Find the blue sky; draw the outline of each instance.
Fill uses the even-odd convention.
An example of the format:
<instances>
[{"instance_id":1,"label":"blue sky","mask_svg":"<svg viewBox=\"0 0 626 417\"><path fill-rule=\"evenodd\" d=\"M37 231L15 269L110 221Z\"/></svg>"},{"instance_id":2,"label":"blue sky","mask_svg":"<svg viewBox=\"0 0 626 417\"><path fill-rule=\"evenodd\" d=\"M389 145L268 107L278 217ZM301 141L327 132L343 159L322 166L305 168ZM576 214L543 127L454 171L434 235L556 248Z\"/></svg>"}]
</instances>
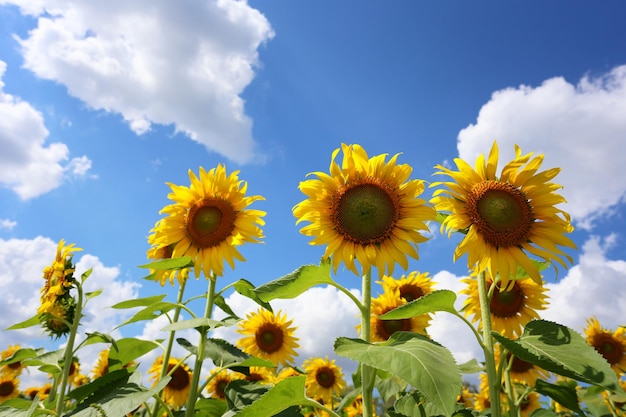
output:
<instances>
[{"instance_id":1,"label":"blue sky","mask_svg":"<svg viewBox=\"0 0 626 417\"><path fill-rule=\"evenodd\" d=\"M520 2L376 2L372 1L218 2L110 1L105 6L90 2L0 0L0 287L8 299L0 307L0 328L31 316L38 303L42 267L51 261L57 241L62 238L84 249L75 259L82 268L95 267L90 285L106 289L84 321L87 329L109 332L124 317L106 307L127 298L162 293L174 297L175 289L143 281L147 234L168 201L166 182L188 185L187 171L223 163L249 183L249 192L267 198L253 207L267 211L264 244L242 248L246 261L220 279L224 284L243 277L260 284L320 258L324 248L311 247L298 230L290 209L304 197L296 187L311 171L327 171L332 151L343 143L361 143L370 155L403 153L399 161L413 165L413 178L431 179L434 166L461 157L471 162L497 138L503 160L511 159L516 142L526 151L546 153L544 167L562 166L559 177L576 230L572 237L579 247L570 271L546 272L552 304L544 316L583 331L586 318L595 314L608 329L624 323L626 288L626 178L623 173L626 138L626 5L620 1ZM302 358L330 353L336 335L355 336L356 310L333 289L321 288L303 298L275 304L286 309L298 324ZM466 274L465 259L451 263L455 242L437 233L420 248L420 261L412 262L410 270L429 271L441 288L460 289L458 280ZM438 316L431 334L463 361L478 354L459 324ZM47 340L32 331L2 333L3 344L42 345ZM158 323L115 331L118 336L162 337ZM336 279L358 291L360 280L341 270ZM230 299L242 315L255 307L235 296ZM206 290L205 280L188 286L189 295ZM85 354L86 369L93 360L93 352ZM226 329L218 336L236 337Z\"/></svg>"}]
</instances>

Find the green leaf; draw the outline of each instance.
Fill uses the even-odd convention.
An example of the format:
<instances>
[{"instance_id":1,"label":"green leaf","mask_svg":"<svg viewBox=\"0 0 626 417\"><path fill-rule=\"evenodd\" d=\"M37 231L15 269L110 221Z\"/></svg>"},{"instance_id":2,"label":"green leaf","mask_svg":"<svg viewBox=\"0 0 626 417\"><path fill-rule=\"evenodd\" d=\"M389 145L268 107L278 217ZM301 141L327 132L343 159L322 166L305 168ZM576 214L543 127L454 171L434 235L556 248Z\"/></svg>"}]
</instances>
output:
<instances>
[{"instance_id":1,"label":"green leaf","mask_svg":"<svg viewBox=\"0 0 626 417\"><path fill-rule=\"evenodd\" d=\"M173 303L165 302L160 301L152 304L146 307L138 312L132 317L116 327L116 329L128 324L140 321L149 320L153 320L173 309L177 307L177 305Z\"/></svg>"},{"instance_id":2,"label":"green leaf","mask_svg":"<svg viewBox=\"0 0 626 417\"><path fill-rule=\"evenodd\" d=\"M64 354L64 350L63 349L44 353L38 356L28 359L23 360L22 363L27 366L40 366L51 365L56 368L60 369L59 364L63 360Z\"/></svg>"},{"instance_id":3,"label":"green leaf","mask_svg":"<svg viewBox=\"0 0 626 417\"><path fill-rule=\"evenodd\" d=\"M182 257L174 258L169 258L138 266L141 268L144 268L156 270L177 270L194 266L193 259L189 256Z\"/></svg>"},{"instance_id":4,"label":"green leaf","mask_svg":"<svg viewBox=\"0 0 626 417\"><path fill-rule=\"evenodd\" d=\"M457 312L454 306L456 299L456 295L453 291L447 290L437 290L417 299L400 306L378 317L384 320L392 320L405 319L419 316L423 314L441 311L449 312L456 314Z\"/></svg>"},{"instance_id":5,"label":"green leaf","mask_svg":"<svg viewBox=\"0 0 626 417\"><path fill-rule=\"evenodd\" d=\"M424 407L424 400L417 392L411 392L413 393L408 393L397 400L394 404L394 410L398 413L404 416L409 417L422 417L424 414L423 405Z\"/></svg>"},{"instance_id":6,"label":"green leaf","mask_svg":"<svg viewBox=\"0 0 626 417\"><path fill-rule=\"evenodd\" d=\"M484 371L484 366L482 365L474 358L469 361L462 364L459 364L459 371L463 374L469 374L478 373Z\"/></svg>"},{"instance_id":7,"label":"green leaf","mask_svg":"<svg viewBox=\"0 0 626 417\"><path fill-rule=\"evenodd\" d=\"M89 292L85 293L86 299L86 301L94 298L100 295L103 291L103 289L98 289L98 290L91 292Z\"/></svg>"},{"instance_id":8,"label":"green leaf","mask_svg":"<svg viewBox=\"0 0 626 417\"><path fill-rule=\"evenodd\" d=\"M223 326L223 322L216 320L206 318L202 317L197 317L190 319L174 322L166 326L161 329L163 331L175 331L193 328L195 329L199 329L203 327L207 327L211 329Z\"/></svg>"},{"instance_id":9,"label":"green leaf","mask_svg":"<svg viewBox=\"0 0 626 417\"><path fill-rule=\"evenodd\" d=\"M12 355L5 359L0 362L0 366L2 366L18 362L21 362L27 359L35 358L40 355L44 352L43 348L36 349L28 348L22 348L13 353Z\"/></svg>"},{"instance_id":10,"label":"green leaf","mask_svg":"<svg viewBox=\"0 0 626 417\"><path fill-rule=\"evenodd\" d=\"M391 373L403 379L422 393L440 414L451 415L455 408L456 400L462 386L461 376L452 354L444 347L423 335L406 332L395 332L386 343L370 344L360 339L338 338L335 343L335 352L340 355L368 365Z\"/></svg>"},{"instance_id":11,"label":"green leaf","mask_svg":"<svg viewBox=\"0 0 626 417\"><path fill-rule=\"evenodd\" d=\"M110 349L108 359L109 371L119 369L137 359L150 352L160 346L157 342L149 340L144 340L133 338L122 338Z\"/></svg>"},{"instance_id":12,"label":"green leaf","mask_svg":"<svg viewBox=\"0 0 626 417\"><path fill-rule=\"evenodd\" d=\"M68 395L70 398L80 403L85 399L95 394L97 394L103 397L114 390L118 385L122 385L128 382L131 372L126 369L119 369L117 370L108 372L100 377L86 384L80 386L71 391Z\"/></svg>"},{"instance_id":13,"label":"green leaf","mask_svg":"<svg viewBox=\"0 0 626 417\"><path fill-rule=\"evenodd\" d=\"M534 320L527 324L521 337L514 341L493 332L493 336L507 349L521 360L534 364L548 371L580 381L605 388L615 392L623 392L619 385L617 377L606 360L579 334L570 328L553 322L542 320Z\"/></svg>"},{"instance_id":14,"label":"green leaf","mask_svg":"<svg viewBox=\"0 0 626 417\"><path fill-rule=\"evenodd\" d=\"M305 396L305 376L292 376L281 381L268 391L258 397L260 390L254 391L257 395L250 404L233 414L225 414L225 416L231 415L238 417L246 417L273 416L293 406L302 405L316 406L319 403ZM232 381L228 387L228 391L240 388L232 383L239 381ZM252 395L247 398L252 400ZM241 404L236 404L240 408Z\"/></svg>"},{"instance_id":15,"label":"green leaf","mask_svg":"<svg viewBox=\"0 0 626 417\"><path fill-rule=\"evenodd\" d=\"M26 328L41 324L40 317L38 314L22 322L13 325L7 328L6 330L14 330Z\"/></svg>"},{"instance_id":16,"label":"green leaf","mask_svg":"<svg viewBox=\"0 0 626 417\"><path fill-rule=\"evenodd\" d=\"M240 294L251 299L252 300L269 311L272 311L271 305L267 302L263 301L257 294L254 289L255 289L254 285L250 282L244 279L240 279L233 285L234 289Z\"/></svg>"},{"instance_id":17,"label":"green leaf","mask_svg":"<svg viewBox=\"0 0 626 417\"><path fill-rule=\"evenodd\" d=\"M305 265L300 267L291 273L275 280L257 287L254 291L262 301L268 302L277 298L282 299L294 298L310 288L320 284L333 284L334 282L331 277L330 272L330 260L317 265Z\"/></svg>"},{"instance_id":18,"label":"green leaf","mask_svg":"<svg viewBox=\"0 0 626 417\"><path fill-rule=\"evenodd\" d=\"M99 332L95 332L91 333L87 333L86 338L81 344L81 346L86 346L99 343L105 343L114 344L116 343L115 339L111 336L107 334Z\"/></svg>"},{"instance_id":19,"label":"green leaf","mask_svg":"<svg viewBox=\"0 0 626 417\"><path fill-rule=\"evenodd\" d=\"M160 302L167 295L164 294L160 295L152 296L148 297L123 301L112 306L112 308L119 309L125 309L129 308L150 306L151 305Z\"/></svg>"},{"instance_id":20,"label":"green leaf","mask_svg":"<svg viewBox=\"0 0 626 417\"><path fill-rule=\"evenodd\" d=\"M91 274L93 269L91 268L81 274L81 283L84 283L86 280Z\"/></svg>"},{"instance_id":21,"label":"green leaf","mask_svg":"<svg viewBox=\"0 0 626 417\"><path fill-rule=\"evenodd\" d=\"M227 406L226 402L220 399L214 398L201 398L196 402L195 407L195 414L199 416L206 417L221 417L227 410Z\"/></svg>"},{"instance_id":22,"label":"green leaf","mask_svg":"<svg viewBox=\"0 0 626 417\"><path fill-rule=\"evenodd\" d=\"M3 401L0 407L0 417L29 417L42 415L45 413L38 409L38 401L33 401L27 400L20 398L14 398Z\"/></svg>"},{"instance_id":23,"label":"green leaf","mask_svg":"<svg viewBox=\"0 0 626 417\"><path fill-rule=\"evenodd\" d=\"M217 307L218 307L227 314L236 319L240 319L233 311L227 303L222 295L216 295L214 298L214 302Z\"/></svg>"},{"instance_id":24,"label":"green leaf","mask_svg":"<svg viewBox=\"0 0 626 417\"><path fill-rule=\"evenodd\" d=\"M585 416L584 412L580 409L579 404L578 395L575 389L569 386L563 385L557 385L538 379L535 385L535 390L540 394L551 398L560 404L582 416Z\"/></svg>"}]
</instances>

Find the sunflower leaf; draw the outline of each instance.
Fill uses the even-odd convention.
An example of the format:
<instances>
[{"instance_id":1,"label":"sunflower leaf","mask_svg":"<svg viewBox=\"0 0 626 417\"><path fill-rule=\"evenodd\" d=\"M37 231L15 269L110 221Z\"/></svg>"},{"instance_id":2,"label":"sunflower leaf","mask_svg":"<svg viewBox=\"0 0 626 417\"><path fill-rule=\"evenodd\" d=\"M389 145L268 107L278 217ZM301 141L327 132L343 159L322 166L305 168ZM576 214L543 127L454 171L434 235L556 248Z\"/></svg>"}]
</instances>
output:
<instances>
[{"instance_id":1,"label":"sunflower leaf","mask_svg":"<svg viewBox=\"0 0 626 417\"><path fill-rule=\"evenodd\" d=\"M174 331L187 329L194 328L207 327L212 329L218 327L224 326L224 323L220 321L206 318L202 317L196 317L190 319L174 322L166 326L161 329L163 331Z\"/></svg>"},{"instance_id":2,"label":"sunflower leaf","mask_svg":"<svg viewBox=\"0 0 626 417\"><path fill-rule=\"evenodd\" d=\"M301 294L310 288L320 284L333 284L334 282L331 277L330 272L330 261L322 262L318 265L303 265L291 273L253 289L260 299L266 302L276 299L285 299L294 298Z\"/></svg>"},{"instance_id":3,"label":"sunflower leaf","mask_svg":"<svg viewBox=\"0 0 626 417\"><path fill-rule=\"evenodd\" d=\"M334 349L337 354L388 372L399 377L420 391L434 407L434 411L440 414L451 415L455 408L456 399L462 387L462 381L460 373L452 355L446 348L423 335L407 332L396 332L384 343L372 344L359 339L352 339L341 337L336 340Z\"/></svg>"},{"instance_id":4,"label":"sunflower leaf","mask_svg":"<svg viewBox=\"0 0 626 417\"><path fill-rule=\"evenodd\" d=\"M32 401L21 398L10 398L12 399L5 400L0 407L0 417L27 417L45 415L41 410L38 410L39 402L37 401Z\"/></svg>"},{"instance_id":5,"label":"sunflower leaf","mask_svg":"<svg viewBox=\"0 0 626 417\"><path fill-rule=\"evenodd\" d=\"M6 330L14 330L26 328L41 324L40 317L38 314L22 322L18 323L15 324L7 328Z\"/></svg>"},{"instance_id":6,"label":"sunflower leaf","mask_svg":"<svg viewBox=\"0 0 626 417\"><path fill-rule=\"evenodd\" d=\"M177 304L172 303L168 302L159 301L154 303L147 306L143 309L139 311L132 317L128 319L121 324L115 327L115 329L119 328L125 325L140 321L149 320L153 320L160 316L177 307Z\"/></svg>"},{"instance_id":7,"label":"sunflower leaf","mask_svg":"<svg viewBox=\"0 0 626 417\"><path fill-rule=\"evenodd\" d=\"M255 291L254 285L250 282L244 279L239 279L234 285L234 289L240 294L251 299L252 300L272 313L272 309L270 304L259 297Z\"/></svg>"},{"instance_id":8,"label":"sunflower leaf","mask_svg":"<svg viewBox=\"0 0 626 417\"><path fill-rule=\"evenodd\" d=\"M542 320L534 320L527 324L521 337L514 341L493 332L493 337L515 356L522 360L536 365L548 371L580 381L605 388L615 392L622 393L616 375L606 360L575 331L565 326L553 322Z\"/></svg>"},{"instance_id":9,"label":"sunflower leaf","mask_svg":"<svg viewBox=\"0 0 626 417\"><path fill-rule=\"evenodd\" d=\"M160 260L147 264L139 265L140 268L144 268L156 270L179 270L184 268L193 267L194 265L193 259L189 256L182 256L184 257L170 258Z\"/></svg>"},{"instance_id":10,"label":"sunflower leaf","mask_svg":"<svg viewBox=\"0 0 626 417\"><path fill-rule=\"evenodd\" d=\"M378 317L384 320L392 320L405 319L419 316L423 314L440 311L445 311L457 314L454 304L456 300L456 295L453 291L447 290L437 290L398 307Z\"/></svg>"},{"instance_id":11,"label":"sunflower leaf","mask_svg":"<svg viewBox=\"0 0 626 417\"><path fill-rule=\"evenodd\" d=\"M22 348L15 351L12 355L5 359L0 362L0 366L3 366L18 362L21 362L25 360L34 358L44 352L43 348L36 349L28 348Z\"/></svg>"},{"instance_id":12,"label":"sunflower leaf","mask_svg":"<svg viewBox=\"0 0 626 417\"><path fill-rule=\"evenodd\" d=\"M144 355L159 347L159 343L151 340L144 340L133 338L123 338L118 340L109 351L108 359L109 371L112 371L121 368Z\"/></svg>"},{"instance_id":13,"label":"sunflower leaf","mask_svg":"<svg viewBox=\"0 0 626 417\"><path fill-rule=\"evenodd\" d=\"M138 307L142 307L149 306L158 302L165 298L165 294L153 296L142 298L123 301L110 307L117 309L124 309Z\"/></svg>"},{"instance_id":14,"label":"sunflower leaf","mask_svg":"<svg viewBox=\"0 0 626 417\"><path fill-rule=\"evenodd\" d=\"M575 388L564 385L557 385L538 379L534 388L540 394L551 398L560 404L569 409L574 411L581 416L585 415L579 406L578 395Z\"/></svg>"}]
</instances>

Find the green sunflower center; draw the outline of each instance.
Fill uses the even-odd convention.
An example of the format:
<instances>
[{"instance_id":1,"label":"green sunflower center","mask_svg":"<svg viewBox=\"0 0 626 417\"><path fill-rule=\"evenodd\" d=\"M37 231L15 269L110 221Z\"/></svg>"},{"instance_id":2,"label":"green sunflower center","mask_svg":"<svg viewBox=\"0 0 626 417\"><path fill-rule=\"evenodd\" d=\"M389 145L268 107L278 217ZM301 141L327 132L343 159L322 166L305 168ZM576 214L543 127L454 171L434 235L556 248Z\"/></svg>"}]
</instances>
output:
<instances>
[{"instance_id":1,"label":"green sunflower center","mask_svg":"<svg viewBox=\"0 0 626 417\"><path fill-rule=\"evenodd\" d=\"M500 291L498 287L493 293L490 303L490 311L495 317L506 318L516 317L521 311L525 305L526 296L519 284L516 281L510 290Z\"/></svg>"},{"instance_id":2,"label":"green sunflower center","mask_svg":"<svg viewBox=\"0 0 626 417\"><path fill-rule=\"evenodd\" d=\"M477 183L468 193L467 204L468 215L478 234L489 244L495 247L507 247L518 246L526 242L530 234L531 227L534 221L532 209L524 193L519 189L508 183L495 180L490 180Z\"/></svg>"},{"instance_id":3,"label":"green sunflower center","mask_svg":"<svg viewBox=\"0 0 626 417\"><path fill-rule=\"evenodd\" d=\"M365 246L371 244L380 243L390 237L399 217L399 206L396 196L393 191L383 184L367 182L351 186L341 191L335 200L332 208L333 222L338 233L351 242Z\"/></svg>"},{"instance_id":4,"label":"green sunflower center","mask_svg":"<svg viewBox=\"0 0 626 417\"><path fill-rule=\"evenodd\" d=\"M255 333L255 338L258 348L265 353L270 354L279 351L283 345L284 337L283 332L281 328L272 323L264 323Z\"/></svg>"},{"instance_id":5,"label":"green sunflower center","mask_svg":"<svg viewBox=\"0 0 626 417\"><path fill-rule=\"evenodd\" d=\"M202 249L217 246L226 240L232 233L235 227L236 212L229 202L218 198L207 198L198 202L190 208L187 216L185 225L188 236L194 246Z\"/></svg>"},{"instance_id":6,"label":"green sunflower center","mask_svg":"<svg viewBox=\"0 0 626 417\"><path fill-rule=\"evenodd\" d=\"M179 366L171 375L171 379L168 383L166 387L172 390L179 391L189 388L190 384L190 377L189 372L185 370L183 366ZM168 373L173 369L175 365L168 365Z\"/></svg>"},{"instance_id":7,"label":"green sunflower center","mask_svg":"<svg viewBox=\"0 0 626 417\"><path fill-rule=\"evenodd\" d=\"M625 353L622 344L617 340L610 334L606 333L602 333L597 335L593 343L593 345L598 352L606 359L609 364L614 365L620 362L623 358Z\"/></svg>"},{"instance_id":8,"label":"green sunflower center","mask_svg":"<svg viewBox=\"0 0 626 417\"><path fill-rule=\"evenodd\" d=\"M0 397L8 396L12 394L15 389L15 385L14 385L13 381L4 381L0 383Z\"/></svg>"},{"instance_id":9,"label":"green sunflower center","mask_svg":"<svg viewBox=\"0 0 626 417\"><path fill-rule=\"evenodd\" d=\"M323 366L318 369L315 376L318 384L324 388L330 388L334 386L335 380L335 375L333 371L330 367Z\"/></svg>"}]
</instances>

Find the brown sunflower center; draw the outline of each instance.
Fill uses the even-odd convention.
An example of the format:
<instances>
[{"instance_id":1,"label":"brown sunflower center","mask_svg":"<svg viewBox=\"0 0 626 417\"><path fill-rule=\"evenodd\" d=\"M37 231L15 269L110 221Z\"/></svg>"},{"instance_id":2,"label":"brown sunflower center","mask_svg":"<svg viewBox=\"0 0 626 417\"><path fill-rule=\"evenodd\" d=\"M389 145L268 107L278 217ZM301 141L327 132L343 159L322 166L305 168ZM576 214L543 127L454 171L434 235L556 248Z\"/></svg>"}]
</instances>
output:
<instances>
[{"instance_id":1,"label":"brown sunflower center","mask_svg":"<svg viewBox=\"0 0 626 417\"><path fill-rule=\"evenodd\" d=\"M400 286L399 290L401 298L408 302L418 299L425 295L423 289L416 285L407 284Z\"/></svg>"},{"instance_id":2,"label":"brown sunflower center","mask_svg":"<svg viewBox=\"0 0 626 417\"><path fill-rule=\"evenodd\" d=\"M411 319L385 320L378 319L376 323L376 329L379 335L386 340L394 333L397 331L412 331Z\"/></svg>"},{"instance_id":3,"label":"brown sunflower center","mask_svg":"<svg viewBox=\"0 0 626 417\"><path fill-rule=\"evenodd\" d=\"M605 333L601 333L596 336L593 341L593 345L596 350L612 365L619 363L622 359L625 353L623 349L622 344L617 340L610 334Z\"/></svg>"},{"instance_id":4,"label":"brown sunflower center","mask_svg":"<svg viewBox=\"0 0 626 417\"><path fill-rule=\"evenodd\" d=\"M264 379L263 375L259 373L254 372L250 372L250 373L246 378L247 381L252 382L256 382L263 381Z\"/></svg>"},{"instance_id":5,"label":"brown sunflower center","mask_svg":"<svg viewBox=\"0 0 626 417\"><path fill-rule=\"evenodd\" d=\"M534 221L532 209L525 195L522 191L510 184L495 180L487 180L474 185L468 194L467 203L467 209L468 215L478 234L489 244L496 247L507 247L518 246L527 241L529 236L531 227Z\"/></svg>"},{"instance_id":6,"label":"brown sunflower center","mask_svg":"<svg viewBox=\"0 0 626 417\"><path fill-rule=\"evenodd\" d=\"M513 357L513 359L511 367L511 371L515 373L525 373L532 369L534 365L531 363L522 360L516 357ZM512 354L508 353L507 356L507 360L509 360Z\"/></svg>"},{"instance_id":7,"label":"brown sunflower center","mask_svg":"<svg viewBox=\"0 0 626 417\"><path fill-rule=\"evenodd\" d=\"M318 368L315 375L317 383L324 388L331 388L334 384L336 379L333 370L329 367L323 366Z\"/></svg>"},{"instance_id":8,"label":"brown sunflower center","mask_svg":"<svg viewBox=\"0 0 626 417\"><path fill-rule=\"evenodd\" d=\"M187 234L193 245L199 248L207 248L220 245L223 241L231 235L235 227L236 212L232 206L228 201L216 198L205 198L190 208L187 216L185 225Z\"/></svg>"},{"instance_id":9,"label":"brown sunflower center","mask_svg":"<svg viewBox=\"0 0 626 417\"><path fill-rule=\"evenodd\" d=\"M218 397L223 399L225 396L225 389L228 384L230 381L226 379L221 379L217 382L216 386L215 391Z\"/></svg>"},{"instance_id":10,"label":"brown sunflower center","mask_svg":"<svg viewBox=\"0 0 626 417\"><path fill-rule=\"evenodd\" d=\"M255 333L255 338L258 348L264 352L270 354L280 350L283 344L284 336L282 329L271 323L264 323Z\"/></svg>"},{"instance_id":11,"label":"brown sunflower center","mask_svg":"<svg viewBox=\"0 0 626 417\"><path fill-rule=\"evenodd\" d=\"M380 243L389 238L399 217L399 206L398 199L393 190L385 185L371 182L366 182L348 187L340 191L338 196L333 201L333 205L331 209L333 222L338 233L351 242L365 246L371 244Z\"/></svg>"},{"instance_id":12,"label":"brown sunflower center","mask_svg":"<svg viewBox=\"0 0 626 417\"><path fill-rule=\"evenodd\" d=\"M13 381L4 381L0 383L0 397L7 396L11 395L14 392L15 388Z\"/></svg>"},{"instance_id":13,"label":"brown sunflower center","mask_svg":"<svg viewBox=\"0 0 626 417\"><path fill-rule=\"evenodd\" d=\"M497 317L504 318L516 317L522 310L525 304L526 297L519 284L515 282L512 288L509 290L500 291L498 287L493 293L490 303L490 310L493 315Z\"/></svg>"},{"instance_id":14,"label":"brown sunflower center","mask_svg":"<svg viewBox=\"0 0 626 417\"><path fill-rule=\"evenodd\" d=\"M9 368L13 370L19 369L21 367L21 363L19 360L18 362L14 362L8 365Z\"/></svg>"},{"instance_id":15,"label":"brown sunflower center","mask_svg":"<svg viewBox=\"0 0 626 417\"><path fill-rule=\"evenodd\" d=\"M189 373L182 367L184 366L179 366L171 375L171 380L168 382L167 387L172 390L181 391L189 387L190 383L190 377ZM174 367L174 365L168 365L168 374Z\"/></svg>"}]
</instances>

